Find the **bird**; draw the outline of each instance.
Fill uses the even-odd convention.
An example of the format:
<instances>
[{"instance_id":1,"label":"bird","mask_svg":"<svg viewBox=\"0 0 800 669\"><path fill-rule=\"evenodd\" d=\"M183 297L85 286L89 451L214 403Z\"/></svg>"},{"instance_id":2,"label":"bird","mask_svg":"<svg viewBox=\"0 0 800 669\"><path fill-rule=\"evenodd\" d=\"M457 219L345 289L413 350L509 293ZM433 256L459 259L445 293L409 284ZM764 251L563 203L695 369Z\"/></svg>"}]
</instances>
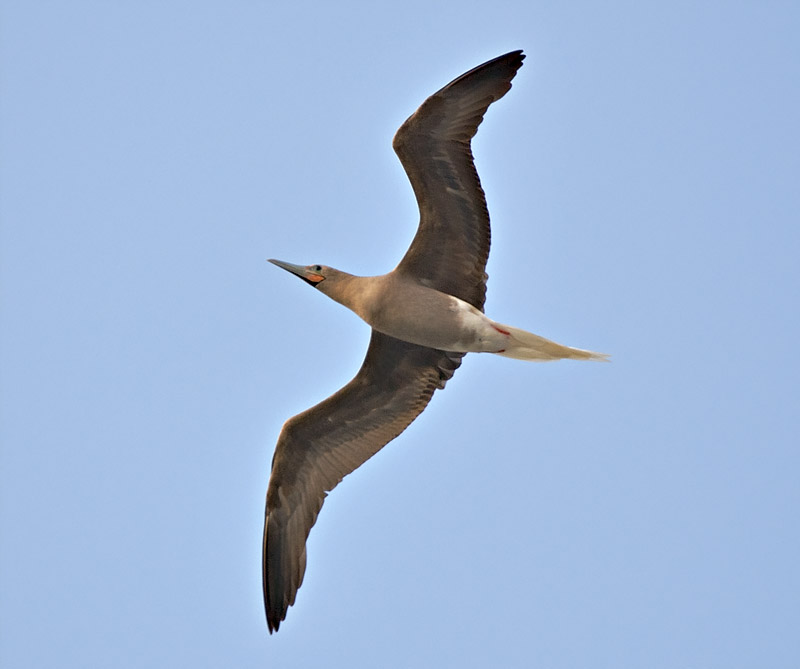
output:
<instances>
[{"instance_id":1,"label":"bird","mask_svg":"<svg viewBox=\"0 0 800 669\"><path fill-rule=\"evenodd\" d=\"M281 430L274 453L267 491L263 540L263 596L269 633L278 630L303 581L306 565L306 540L328 493L344 478L404 431L426 407L435 391L444 388L468 352L489 352L516 359L542 361L562 359L605 360L607 355L564 346L529 332L490 320L484 313L490 235L489 214L471 150L471 141L489 106L506 94L526 55L519 49L491 60L463 74L426 99L396 132L392 145L409 177L421 214L415 238L396 268L385 275L360 277L323 265L298 265L278 260L269 260L357 314L373 329L365 359L355 378L327 399L286 421Z\"/></svg>"}]
</instances>

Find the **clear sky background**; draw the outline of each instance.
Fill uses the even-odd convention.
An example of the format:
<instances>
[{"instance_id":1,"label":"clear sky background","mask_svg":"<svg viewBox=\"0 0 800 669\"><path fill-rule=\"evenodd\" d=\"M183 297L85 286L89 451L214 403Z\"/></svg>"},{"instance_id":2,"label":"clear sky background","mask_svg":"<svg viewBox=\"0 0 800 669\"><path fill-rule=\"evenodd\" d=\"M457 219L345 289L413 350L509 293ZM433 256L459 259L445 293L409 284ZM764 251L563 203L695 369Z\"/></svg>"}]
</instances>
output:
<instances>
[{"instance_id":1,"label":"clear sky background","mask_svg":"<svg viewBox=\"0 0 800 669\"><path fill-rule=\"evenodd\" d=\"M407 2L401 3L97 2L3 2L0 9L0 255L2 389L0 663L5 669L68 667L294 667L795 668L800 666L800 367L798 363L800 272L800 5L795 2ZM564 362L541 365L473 354L415 424L331 494L311 535L305 584L278 635L268 636L261 603L260 550L264 498L273 447L283 422L348 382L363 358L370 331L357 317L264 260L330 264L363 275L393 268L415 233L417 214L412 192L391 148L392 133L430 93L484 60L519 47L529 55L509 94L490 109L473 146L494 223L487 311L493 318L569 344L614 354L612 364Z\"/></svg>"}]
</instances>

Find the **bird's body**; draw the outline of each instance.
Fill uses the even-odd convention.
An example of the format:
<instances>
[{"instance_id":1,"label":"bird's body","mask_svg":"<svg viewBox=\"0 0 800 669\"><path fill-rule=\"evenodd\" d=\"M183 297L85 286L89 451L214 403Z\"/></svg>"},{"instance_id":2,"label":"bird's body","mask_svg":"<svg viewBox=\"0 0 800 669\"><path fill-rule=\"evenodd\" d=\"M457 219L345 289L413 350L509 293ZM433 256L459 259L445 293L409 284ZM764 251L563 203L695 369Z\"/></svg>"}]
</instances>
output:
<instances>
[{"instance_id":1,"label":"bird's body","mask_svg":"<svg viewBox=\"0 0 800 669\"><path fill-rule=\"evenodd\" d=\"M270 261L304 278L304 273L324 277L319 283L306 279L329 297L353 311L376 331L403 341L430 348L460 353L477 352L488 352L521 359L543 361L567 358L580 359L603 358L602 354L564 346L525 331L493 321L477 308L461 299L425 285L413 277L394 271L380 276L360 277L326 266L302 267L275 260Z\"/></svg>"},{"instance_id":2,"label":"bird's body","mask_svg":"<svg viewBox=\"0 0 800 669\"><path fill-rule=\"evenodd\" d=\"M329 280L327 267L326 278L319 286L320 290L353 311L375 330L395 338L418 345L447 351L462 352L497 351L502 348L502 335L490 325L491 321L476 308L462 300L395 273L372 277L357 277L348 275L345 286Z\"/></svg>"},{"instance_id":3,"label":"bird's body","mask_svg":"<svg viewBox=\"0 0 800 669\"><path fill-rule=\"evenodd\" d=\"M267 495L263 550L264 598L269 632L277 630L302 583L306 562L305 541L329 490L400 433L423 411L436 389L443 388L467 352L487 352L524 360L605 359L604 355L564 346L517 328L492 321L483 312L490 233L488 212L469 146L488 106L507 92L524 56L517 50L471 70L432 95L399 129L392 143L411 181L420 208L420 223L414 240L396 269L384 275L362 278L323 265L303 266L271 260L358 314L373 330L365 361L352 381L323 402L288 420L282 429L274 455Z\"/></svg>"}]
</instances>

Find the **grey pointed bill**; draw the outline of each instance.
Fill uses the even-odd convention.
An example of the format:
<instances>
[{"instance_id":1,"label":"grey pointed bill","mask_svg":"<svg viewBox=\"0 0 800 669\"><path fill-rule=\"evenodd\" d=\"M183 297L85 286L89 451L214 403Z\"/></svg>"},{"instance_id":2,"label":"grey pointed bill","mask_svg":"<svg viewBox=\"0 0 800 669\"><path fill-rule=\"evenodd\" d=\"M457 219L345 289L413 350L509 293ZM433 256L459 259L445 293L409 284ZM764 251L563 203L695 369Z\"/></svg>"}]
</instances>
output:
<instances>
[{"instance_id":1,"label":"grey pointed bill","mask_svg":"<svg viewBox=\"0 0 800 669\"><path fill-rule=\"evenodd\" d=\"M301 266L277 260L269 261L300 278L354 312L373 329L364 362L353 379L333 395L286 421L280 433L273 458L267 493L263 545L263 594L269 632L277 631L303 582L306 565L306 540L327 495L340 481L403 432L426 407L436 390L444 388L467 352L487 352L518 359L540 361L564 359L601 360L604 355L565 346L523 330L492 321L484 314L490 234L488 210L471 152L471 141L489 106L507 93L525 55L516 50L474 68L429 97L398 130L392 143L414 190L421 214L416 235L395 270L380 276L360 277L322 265Z\"/></svg>"},{"instance_id":2,"label":"grey pointed bill","mask_svg":"<svg viewBox=\"0 0 800 669\"><path fill-rule=\"evenodd\" d=\"M269 262L297 276L312 285L315 285L325 278L317 272L315 272L312 266L303 266L274 259L268 259Z\"/></svg>"}]
</instances>

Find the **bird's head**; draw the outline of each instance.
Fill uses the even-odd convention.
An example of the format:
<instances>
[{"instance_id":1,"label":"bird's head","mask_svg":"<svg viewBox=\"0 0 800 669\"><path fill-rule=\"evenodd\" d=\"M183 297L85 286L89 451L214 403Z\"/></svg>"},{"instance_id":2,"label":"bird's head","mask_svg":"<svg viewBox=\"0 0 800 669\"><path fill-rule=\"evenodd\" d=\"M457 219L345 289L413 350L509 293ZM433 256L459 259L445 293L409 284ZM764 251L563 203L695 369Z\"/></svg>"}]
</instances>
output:
<instances>
[{"instance_id":1,"label":"bird's head","mask_svg":"<svg viewBox=\"0 0 800 669\"><path fill-rule=\"evenodd\" d=\"M350 308L363 318L362 313L359 309L360 302L363 291L359 289L364 278L355 276L328 266L318 265L301 266L277 260L269 259L270 262L297 276L332 299Z\"/></svg>"},{"instance_id":2,"label":"bird's head","mask_svg":"<svg viewBox=\"0 0 800 669\"><path fill-rule=\"evenodd\" d=\"M270 262L295 275L314 287L318 287L326 278L330 276L331 268L321 265L316 265L302 266L274 259L269 259Z\"/></svg>"}]
</instances>

